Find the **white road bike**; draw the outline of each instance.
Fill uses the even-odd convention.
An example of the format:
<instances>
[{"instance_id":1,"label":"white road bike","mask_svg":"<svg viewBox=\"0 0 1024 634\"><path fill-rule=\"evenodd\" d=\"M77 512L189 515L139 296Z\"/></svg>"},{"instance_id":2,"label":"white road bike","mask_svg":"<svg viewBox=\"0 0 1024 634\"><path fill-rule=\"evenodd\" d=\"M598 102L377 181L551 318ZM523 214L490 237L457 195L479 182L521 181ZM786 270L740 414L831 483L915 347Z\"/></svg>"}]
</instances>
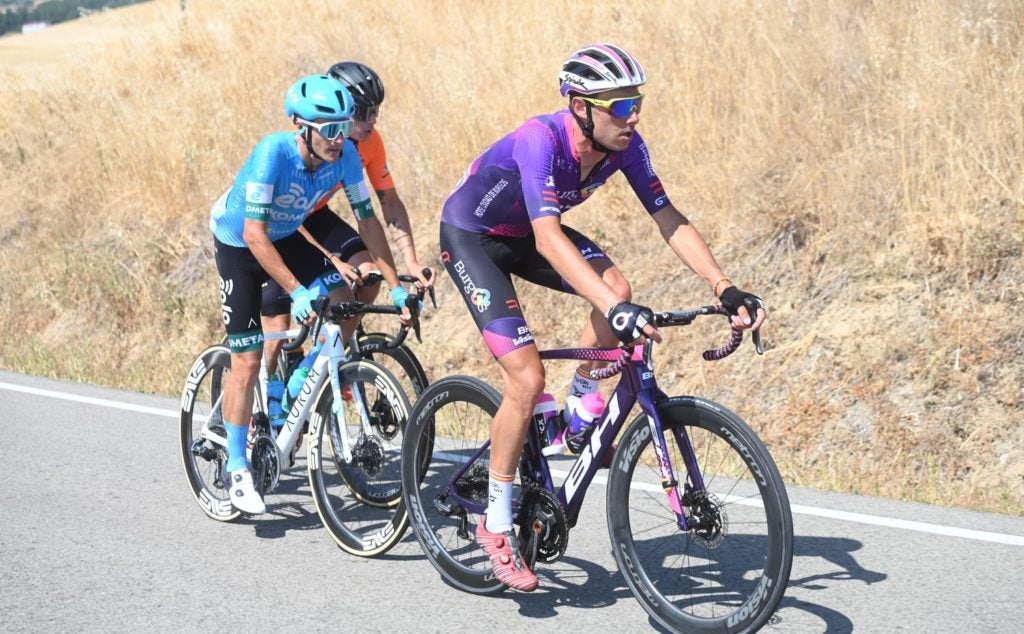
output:
<instances>
[{"instance_id":1,"label":"white road bike","mask_svg":"<svg viewBox=\"0 0 1024 634\"><path fill-rule=\"evenodd\" d=\"M413 354L402 344L409 329L403 328L388 342L384 335L354 333L346 352L339 322L366 313L396 314L399 308L354 302L329 305L322 296L315 326L265 334L266 339L291 339L283 348L290 351L299 348L311 332L323 340L300 391L289 405L287 419L278 433L271 426L267 415L265 363L255 389L249 455L256 488L263 497L276 489L283 471L294 466L296 446L307 428L307 476L317 509L325 528L342 549L357 556L370 557L382 554L400 540L409 524L401 493L400 451L410 404L401 383L389 369L367 357L391 354L418 392L425 384L425 378L412 378L406 355L423 374ZM180 450L189 486L202 511L217 521L234 521L243 514L230 504L227 470L227 442L221 410L225 380L231 366L229 347L219 343L204 350L193 364L182 393L180 408ZM406 302L413 314L413 326L418 336L421 295L413 293ZM282 377L287 373L288 357L284 350L278 362Z\"/></svg>"}]
</instances>

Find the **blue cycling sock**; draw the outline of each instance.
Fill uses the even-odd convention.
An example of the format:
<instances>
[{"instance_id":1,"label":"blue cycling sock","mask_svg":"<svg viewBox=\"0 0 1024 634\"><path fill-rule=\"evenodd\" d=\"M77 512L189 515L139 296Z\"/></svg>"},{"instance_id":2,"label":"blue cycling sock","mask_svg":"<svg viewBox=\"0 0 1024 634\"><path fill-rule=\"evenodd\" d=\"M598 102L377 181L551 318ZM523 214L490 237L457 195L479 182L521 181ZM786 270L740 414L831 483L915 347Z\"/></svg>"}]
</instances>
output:
<instances>
[{"instance_id":1,"label":"blue cycling sock","mask_svg":"<svg viewBox=\"0 0 1024 634\"><path fill-rule=\"evenodd\" d=\"M248 464L246 453L248 426L236 425L225 421L225 427L228 444L228 455L227 470L231 472L247 468Z\"/></svg>"}]
</instances>

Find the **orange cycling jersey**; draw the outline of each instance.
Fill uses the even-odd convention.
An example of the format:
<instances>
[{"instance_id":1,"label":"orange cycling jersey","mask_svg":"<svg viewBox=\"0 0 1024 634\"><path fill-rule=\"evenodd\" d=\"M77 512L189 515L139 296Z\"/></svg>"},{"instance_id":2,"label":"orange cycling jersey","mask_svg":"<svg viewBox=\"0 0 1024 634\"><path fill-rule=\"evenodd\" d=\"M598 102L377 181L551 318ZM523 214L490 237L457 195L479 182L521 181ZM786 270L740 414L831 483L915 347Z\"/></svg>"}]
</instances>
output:
<instances>
[{"instance_id":1,"label":"orange cycling jersey","mask_svg":"<svg viewBox=\"0 0 1024 634\"><path fill-rule=\"evenodd\" d=\"M366 140L355 144L359 154L362 165L374 190L378 192L395 188L391 174L387 166L386 153L382 139L377 129L372 129ZM340 183L318 202L314 213L323 209L327 204L329 200L341 187Z\"/></svg>"}]
</instances>

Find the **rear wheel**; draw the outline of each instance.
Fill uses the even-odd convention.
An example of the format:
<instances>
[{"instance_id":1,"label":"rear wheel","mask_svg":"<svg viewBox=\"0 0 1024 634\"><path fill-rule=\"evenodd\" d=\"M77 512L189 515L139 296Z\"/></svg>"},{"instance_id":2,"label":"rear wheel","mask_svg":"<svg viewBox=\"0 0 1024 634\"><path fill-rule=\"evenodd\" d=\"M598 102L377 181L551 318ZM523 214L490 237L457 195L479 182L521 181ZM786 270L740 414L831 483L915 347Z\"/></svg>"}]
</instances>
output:
<instances>
[{"instance_id":1,"label":"rear wheel","mask_svg":"<svg viewBox=\"0 0 1024 634\"><path fill-rule=\"evenodd\" d=\"M501 397L492 387L472 377L454 376L438 380L423 392L412 411L403 449L402 481L404 493L414 531L427 558L449 584L464 591L479 594L501 592L506 586L495 579L489 558L474 540L475 529L488 504L489 449L473 458L488 439L491 420L497 411ZM513 494L514 500L518 500L522 490L517 479ZM456 500L449 492L449 482L464 502Z\"/></svg>"},{"instance_id":2,"label":"rear wheel","mask_svg":"<svg viewBox=\"0 0 1024 634\"><path fill-rule=\"evenodd\" d=\"M307 464L310 484L316 507L326 530L341 548L357 556L370 557L384 553L400 540L408 525L408 518L401 494L401 451L403 435L411 407L396 378L386 369L371 361L365 359L341 364L337 371L342 390L341 403L335 408L335 397L330 380L324 383L317 398L310 422ZM348 442L349 456L345 456L343 440Z\"/></svg>"},{"instance_id":3,"label":"rear wheel","mask_svg":"<svg viewBox=\"0 0 1024 634\"><path fill-rule=\"evenodd\" d=\"M180 452L189 487L200 508L210 517L219 521L233 521L242 514L231 505L229 494L230 483L226 469L227 459L226 435L221 407L223 398L222 387L231 368L230 350L219 343L204 350L193 363L183 390L180 405Z\"/></svg>"},{"instance_id":4,"label":"rear wheel","mask_svg":"<svg viewBox=\"0 0 1024 634\"><path fill-rule=\"evenodd\" d=\"M715 633L752 632L762 627L776 609L788 583L793 553L793 524L786 490L770 454L756 435L739 417L720 406L689 397L666 400L658 408L674 476L683 495L680 504L690 529L682 530L661 482L662 477L648 419L644 414L635 419L623 436L613 460L607 494L607 509L613 554L634 595L652 617L670 630ZM688 470L686 464L696 465L699 475Z\"/></svg>"}]
</instances>

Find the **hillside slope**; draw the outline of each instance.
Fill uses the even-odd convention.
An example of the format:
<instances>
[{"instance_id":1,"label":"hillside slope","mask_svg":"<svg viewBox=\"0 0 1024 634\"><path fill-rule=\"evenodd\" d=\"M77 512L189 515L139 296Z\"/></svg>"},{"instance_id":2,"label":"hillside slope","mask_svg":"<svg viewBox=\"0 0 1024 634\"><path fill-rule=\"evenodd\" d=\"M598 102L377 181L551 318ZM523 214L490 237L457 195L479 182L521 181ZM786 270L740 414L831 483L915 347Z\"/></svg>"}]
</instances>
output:
<instances>
[{"instance_id":1,"label":"hillside slope","mask_svg":"<svg viewBox=\"0 0 1024 634\"><path fill-rule=\"evenodd\" d=\"M381 72L388 94L380 123L400 192L411 208L420 252L436 263L437 224L443 200L476 153L531 115L561 108L555 81L560 61L581 44L608 39L630 49L643 61L651 79L640 126L671 199L699 226L732 280L765 296L772 310L764 358L747 349L716 365L699 361L699 351L723 338L722 328L707 324L670 333L657 357L665 391L697 393L729 405L762 432L790 483L1024 514L1024 322L1020 317L1024 231L1024 41L1024 9L1018 2L788 2L676 3L665 0L631 5L412 1L359 5L285 0L191 1L183 15L176 0L160 0L57 26L49 33L57 47L21 36L0 41L0 249L0 316L9 336L0 349L0 368L175 394L194 352L222 335L206 215L260 136L286 127L282 96L292 80L343 59L362 59ZM705 303L713 298L661 243L624 180L616 179L565 220L603 244L633 283L637 300L662 310ZM495 369L450 281L441 280L441 308L428 317L419 351L431 375L477 373L496 383ZM582 301L524 287L522 305L542 345L571 344L586 311ZM551 366L548 387L562 394L572 368ZM571 15L576 28L552 18ZM29 58L9 56L20 45Z\"/></svg>"}]
</instances>

